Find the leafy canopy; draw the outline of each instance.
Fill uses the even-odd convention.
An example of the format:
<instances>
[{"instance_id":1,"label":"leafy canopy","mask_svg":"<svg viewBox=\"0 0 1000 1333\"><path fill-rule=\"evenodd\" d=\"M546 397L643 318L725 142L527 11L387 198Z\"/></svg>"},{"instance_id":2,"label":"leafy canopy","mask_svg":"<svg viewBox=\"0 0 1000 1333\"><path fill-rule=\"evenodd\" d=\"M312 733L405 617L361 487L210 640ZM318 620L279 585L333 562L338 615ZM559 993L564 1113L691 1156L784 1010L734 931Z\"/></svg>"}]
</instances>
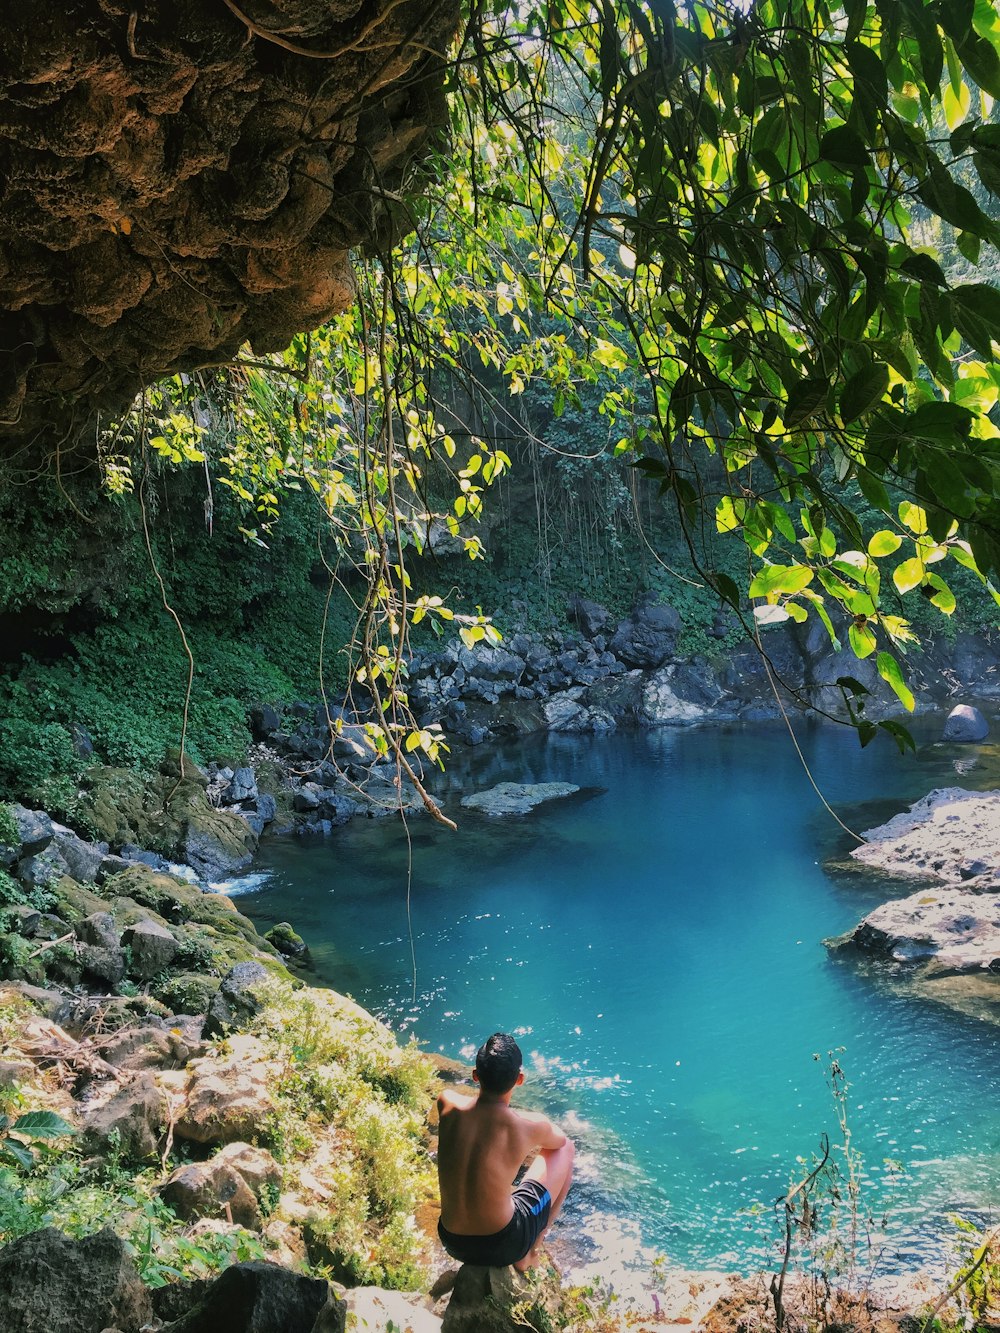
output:
<instances>
[{"instance_id":1,"label":"leafy canopy","mask_svg":"<svg viewBox=\"0 0 1000 1333\"><path fill-rule=\"evenodd\" d=\"M360 673L390 721L378 744L437 752L438 739L397 719L407 626L426 617L449 618L443 599L411 592L406 551L427 547L436 521L478 555L475 520L486 488L510 462L496 441L519 427L518 397L544 385L556 415L585 401L608 420L620 455L656 483L698 563L698 535L707 525L745 545L745 583L710 567L700 572L720 598L761 625L818 616L834 645L871 658L907 709L914 703L899 661L912 637L906 599L923 598L945 616L956 608L947 573L956 563L975 573L991 596L1000 557L1000 436L994 423L999 389L1000 289L994 282L1000 239L1000 125L991 118L1000 87L1000 16L991 0L762 1L752 4L553 0L516 6L485 0L471 5L450 73L451 143L412 205L414 231L407 243L362 265L357 308L268 364L257 362L221 377L227 429L211 464L248 505L247 536L263 542L283 486L310 486L328 512L340 561L365 573L359 616ZM207 450L165 399L152 445L171 458L203 460ZM493 633L479 616L461 628L468 643ZM848 705L861 697L846 669ZM852 712L866 742L876 729ZM861 506L880 517L863 526Z\"/></svg>"}]
</instances>

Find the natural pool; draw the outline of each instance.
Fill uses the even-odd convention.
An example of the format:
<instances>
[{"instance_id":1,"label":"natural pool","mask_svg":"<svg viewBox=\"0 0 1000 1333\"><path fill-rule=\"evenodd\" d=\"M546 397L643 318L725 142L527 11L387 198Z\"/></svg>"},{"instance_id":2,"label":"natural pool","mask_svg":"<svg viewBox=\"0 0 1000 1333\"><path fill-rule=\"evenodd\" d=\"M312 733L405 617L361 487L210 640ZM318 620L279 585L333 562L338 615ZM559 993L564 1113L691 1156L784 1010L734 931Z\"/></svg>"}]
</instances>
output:
<instances>
[{"instance_id":1,"label":"natural pool","mask_svg":"<svg viewBox=\"0 0 1000 1333\"><path fill-rule=\"evenodd\" d=\"M446 807L461 823L457 836L427 820L359 820L319 842L281 841L269 845L240 905L264 923L288 918L310 944L319 979L349 993L400 1030L449 1055L466 1056L495 1028L517 1032L529 1066L527 1092L578 1139L580 1171L562 1230L575 1259L611 1262L653 1251L687 1267L743 1267L772 1242L772 1205L826 1132L838 1143L836 1104L823 1075L835 1050L851 1084L843 1105L867 1174L866 1201L890 1219L882 1266L890 1272L941 1261L950 1213L981 1216L1000 1205L1000 1030L928 1003L900 997L821 945L890 894L884 883L825 874L819 862L850 844L819 804L783 728L763 724L592 736L551 735L457 758L442 785L456 788ZM863 752L846 728L807 728L800 740L826 798L850 821L865 802L868 826L936 785L961 785L953 751L926 748L918 761L880 743ZM490 820L459 808L457 795L502 781L574 781L587 791L515 820Z\"/></svg>"}]
</instances>

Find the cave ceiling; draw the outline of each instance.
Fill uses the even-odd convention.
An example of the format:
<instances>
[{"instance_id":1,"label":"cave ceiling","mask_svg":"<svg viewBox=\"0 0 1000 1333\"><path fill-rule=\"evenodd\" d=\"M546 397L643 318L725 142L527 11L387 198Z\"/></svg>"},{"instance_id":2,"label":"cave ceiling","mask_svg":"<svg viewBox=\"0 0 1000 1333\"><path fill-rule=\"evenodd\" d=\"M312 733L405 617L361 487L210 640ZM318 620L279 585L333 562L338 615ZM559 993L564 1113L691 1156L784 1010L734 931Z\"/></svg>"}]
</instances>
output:
<instances>
[{"instance_id":1,"label":"cave ceiling","mask_svg":"<svg viewBox=\"0 0 1000 1333\"><path fill-rule=\"evenodd\" d=\"M86 453L98 414L120 412L141 388L167 375L228 362L248 342L256 355L285 348L296 333L315 327L350 304L354 290L349 251L384 248L405 222L398 198L412 192L415 163L446 122L443 56L459 20L454 0L34 0L6 1L0 9L0 442L6 455L62 446Z\"/></svg>"}]
</instances>

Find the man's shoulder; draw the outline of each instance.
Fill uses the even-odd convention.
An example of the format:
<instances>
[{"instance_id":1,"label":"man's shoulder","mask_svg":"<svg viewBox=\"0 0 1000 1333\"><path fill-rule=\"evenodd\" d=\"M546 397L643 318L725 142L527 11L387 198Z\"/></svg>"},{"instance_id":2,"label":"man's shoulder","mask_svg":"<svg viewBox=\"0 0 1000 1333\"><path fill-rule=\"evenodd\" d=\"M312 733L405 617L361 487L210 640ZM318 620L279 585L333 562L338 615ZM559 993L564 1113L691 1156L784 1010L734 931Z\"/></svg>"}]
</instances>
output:
<instances>
[{"instance_id":1,"label":"man's shoulder","mask_svg":"<svg viewBox=\"0 0 1000 1333\"><path fill-rule=\"evenodd\" d=\"M443 1088L437 1100L438 1110L442 1112L458 1109L467 1109L474 1105L477 1100L475 1096L462 1093L453 1088Z\"/></svg>"}]
</instances>

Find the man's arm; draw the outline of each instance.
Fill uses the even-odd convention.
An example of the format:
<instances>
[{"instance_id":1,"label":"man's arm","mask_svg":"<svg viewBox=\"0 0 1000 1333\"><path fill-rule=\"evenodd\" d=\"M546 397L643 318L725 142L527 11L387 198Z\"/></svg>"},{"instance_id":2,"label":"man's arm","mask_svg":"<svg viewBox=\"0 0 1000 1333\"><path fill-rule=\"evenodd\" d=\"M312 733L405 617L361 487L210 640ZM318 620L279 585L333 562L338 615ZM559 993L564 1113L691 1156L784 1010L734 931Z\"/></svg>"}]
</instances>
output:
<instances>
[{"instance_id":1,"label":"man's arm","mask_svg":"<svg viewBox=\"0 0 1000 1333\"><path fill-rule=\"evenodd\" d=\"M557 1149L561 1147L567 1142L568 1136L546 1117L539 1113L518 1111L519 1117L531 1127L533 1146L545 1151Z\"/></svg>"}]
</instances>

